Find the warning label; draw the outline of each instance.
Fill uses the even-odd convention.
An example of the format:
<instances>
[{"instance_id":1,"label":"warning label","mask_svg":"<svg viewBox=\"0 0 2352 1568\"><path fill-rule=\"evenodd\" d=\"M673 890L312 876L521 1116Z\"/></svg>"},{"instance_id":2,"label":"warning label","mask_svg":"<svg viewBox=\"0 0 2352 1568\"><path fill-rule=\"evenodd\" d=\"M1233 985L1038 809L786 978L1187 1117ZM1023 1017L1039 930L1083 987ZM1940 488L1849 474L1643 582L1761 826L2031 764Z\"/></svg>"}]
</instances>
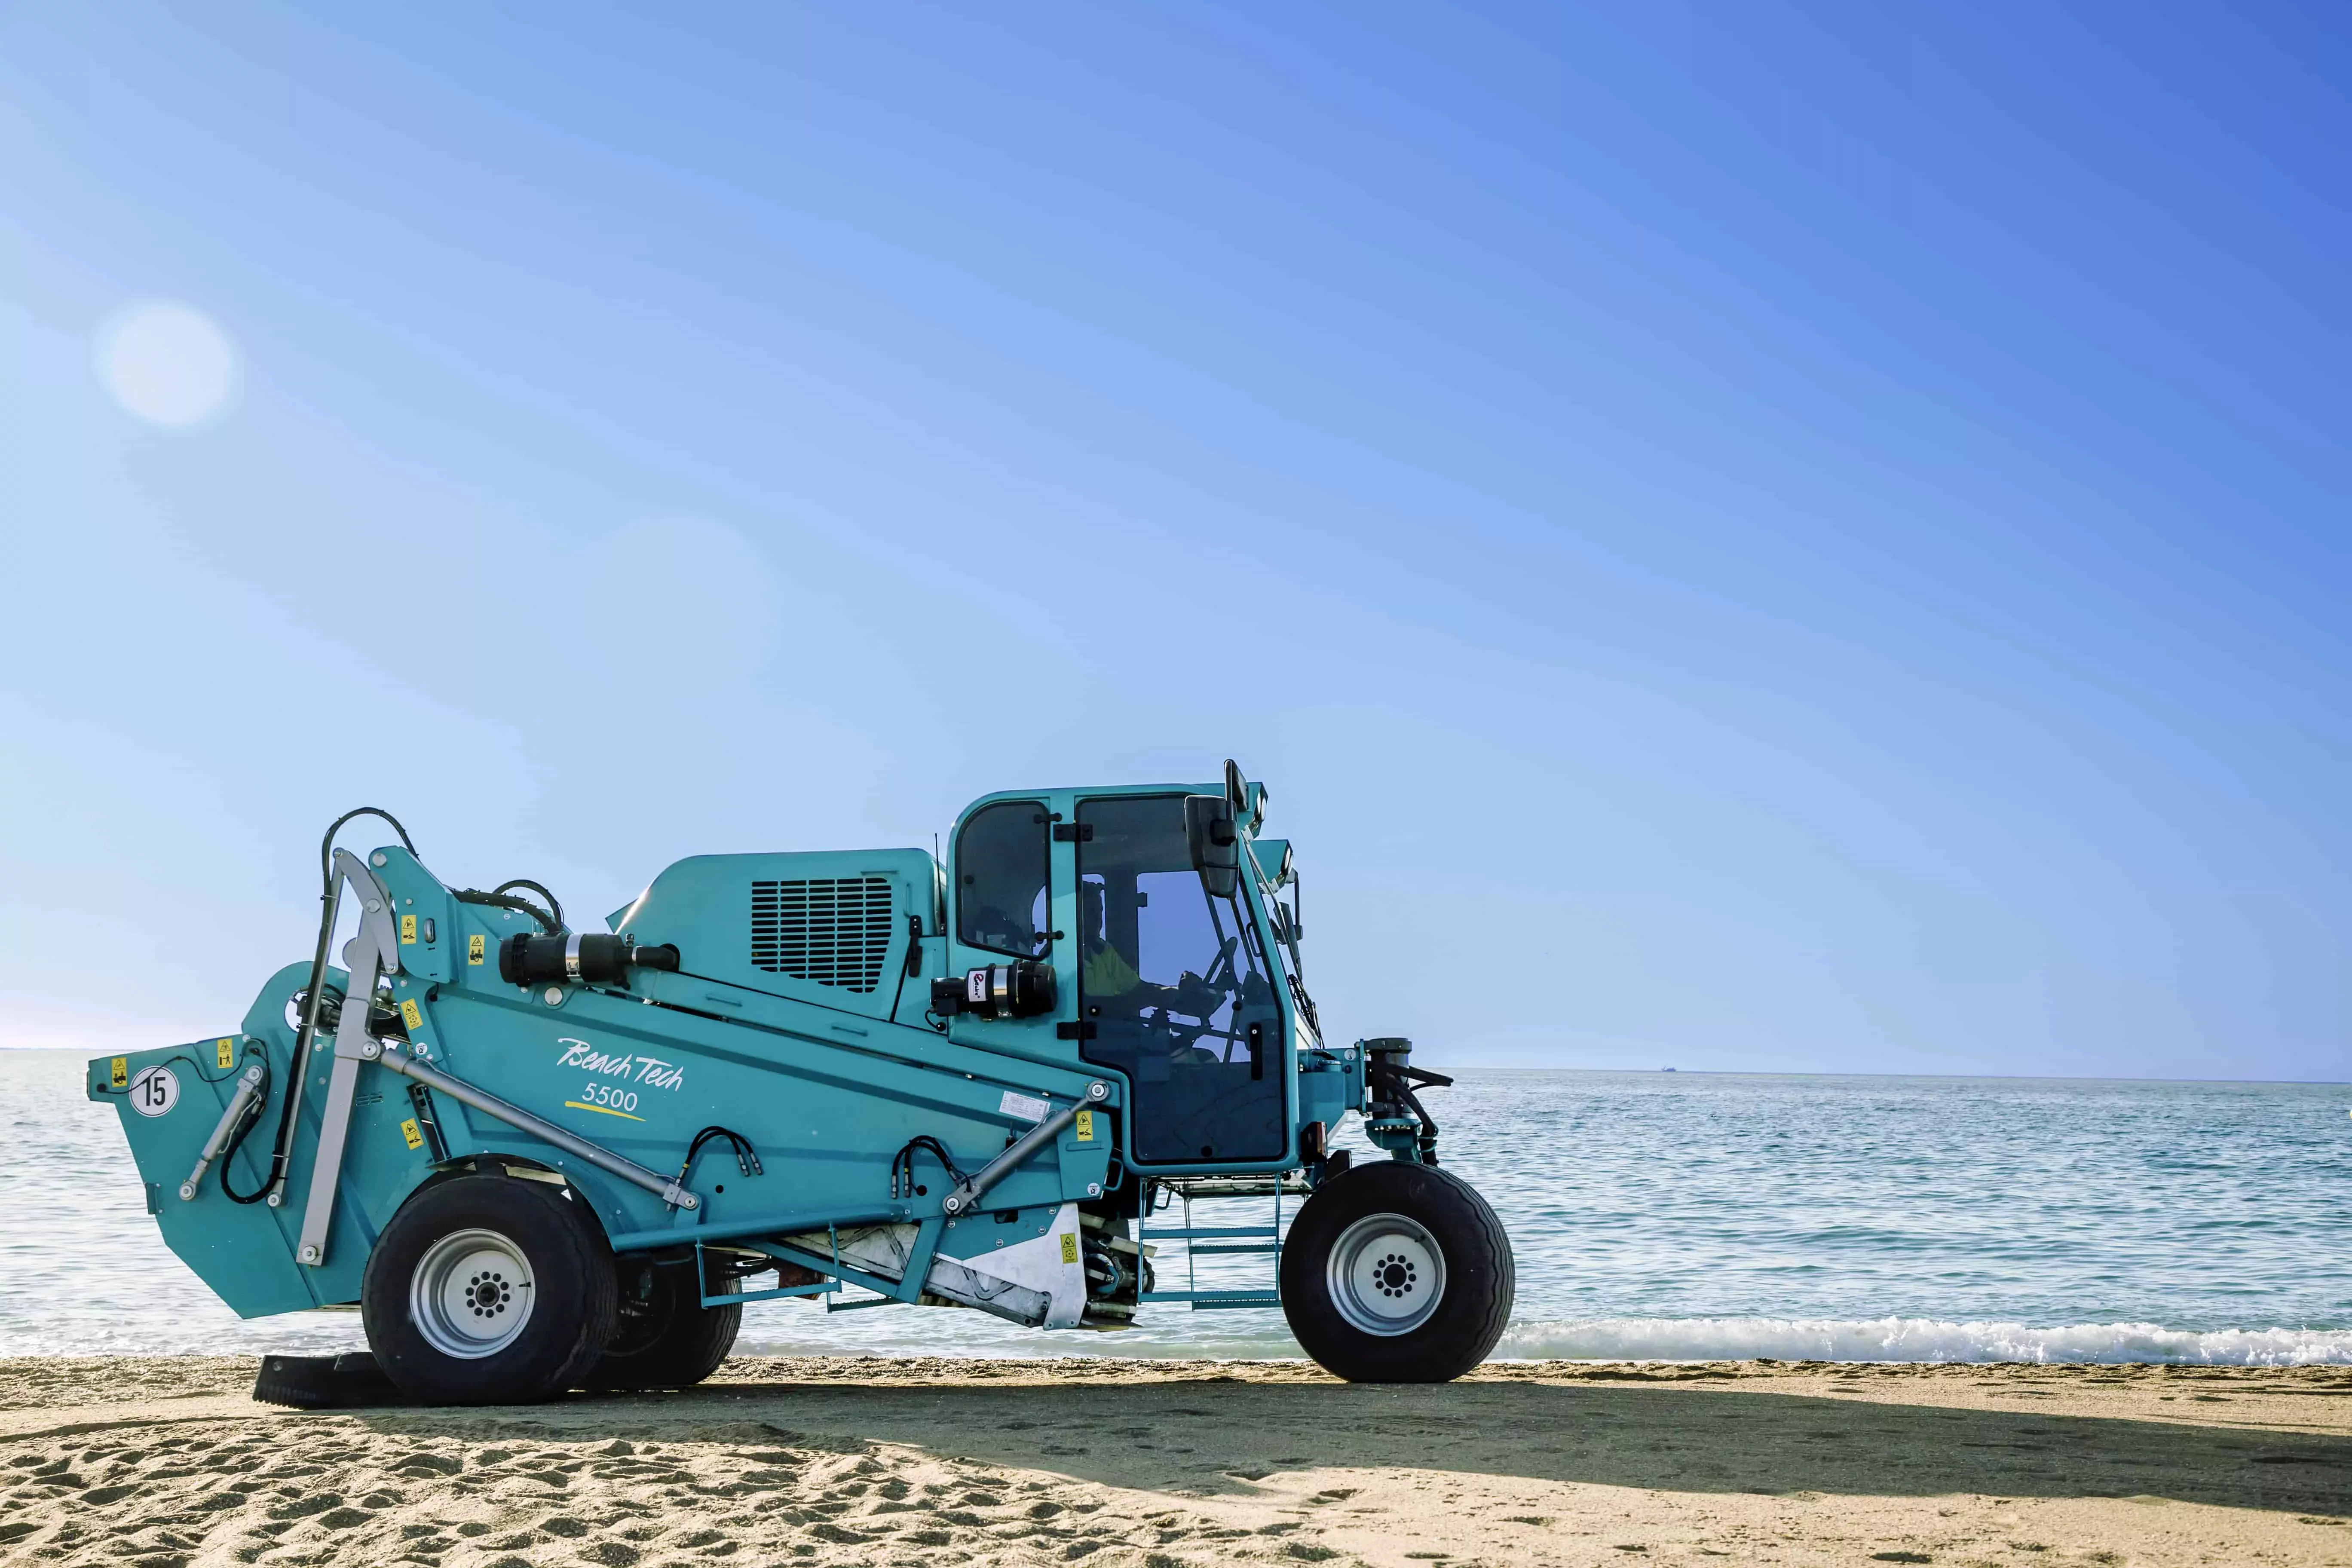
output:
<instances>
[{"instance_id":1,"label":"warning label","mask_svg":"<svg viewBox=\"0 0 2352 1568\"><path fill-rule=\"evenodd\" d=\"M1000 1110L1002 1114L1014 1119L1034 1122L1043 1121L1051 1110L1050 1101L1007 1089L1001 1096Z\"/></svg>"}]
</instances>

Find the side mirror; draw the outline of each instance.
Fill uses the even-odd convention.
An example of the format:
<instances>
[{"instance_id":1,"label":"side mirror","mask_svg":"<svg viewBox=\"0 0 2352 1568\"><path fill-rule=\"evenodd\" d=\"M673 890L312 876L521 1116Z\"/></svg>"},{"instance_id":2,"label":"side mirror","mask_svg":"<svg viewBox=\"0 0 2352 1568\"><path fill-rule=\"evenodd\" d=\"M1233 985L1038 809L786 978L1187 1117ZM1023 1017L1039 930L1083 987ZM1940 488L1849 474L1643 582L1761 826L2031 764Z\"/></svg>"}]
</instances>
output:
<instances>
[{"instance_id":1,"label":"side mirror","mask_svg":"<svg viewBox=\"0 0 2352 1568\"><path fill-rule=\"evenodd\" d=\"M1192 866L1201 874L1205 890L1213 898L1232 897L1237 890L1240 861L1240 840L1232 803L1226 798L1212 795L1190 795L1184 801L1186 830Z\"/></svg>"},{"instance_id":2,"label":"side mirror","mask_svg":"<svg viewBox=\"0 0 2352 1568\"><path fill-rule=\"evenodd\" d=\"M1224 782L1227 800L1236 819L1245 822L1248 830L1255 835L1263 825L1269 800L1265 785L1247 783L1234 760L1227 759L1224 765Z\"/></svg>"}]
</instances>

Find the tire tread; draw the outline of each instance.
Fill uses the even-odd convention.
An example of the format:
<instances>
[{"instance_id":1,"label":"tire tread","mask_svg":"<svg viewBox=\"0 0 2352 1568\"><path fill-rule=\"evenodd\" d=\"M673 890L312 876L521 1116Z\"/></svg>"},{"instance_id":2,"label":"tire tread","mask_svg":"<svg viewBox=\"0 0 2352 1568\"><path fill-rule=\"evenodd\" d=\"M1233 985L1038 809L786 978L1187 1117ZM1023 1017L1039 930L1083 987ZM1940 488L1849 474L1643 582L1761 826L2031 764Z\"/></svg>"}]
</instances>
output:
<instances>
[{"instance_id":1,"label":"tire tread","mask_svg":"<svg viewBox=\"0 0 2352 1568\"><path fill-rule=\"evenodd\" d=\"M1498 1342L1508 1321L1515 1297L1515 1268L1507 1235L1484 1196L1451 1173L1433 1166L1384 1161L1353 1167L1326 1182L1300 1210L1280 1259L1285 1316L1303 1348L1325 1369L1349 1382L1450 1382L1481 1363ZM1448 1256L1448 1300L1429 1321L1408 1334L1390 1338L1369 1334L1348 1324L1330 1302L1323 1272L1329 1247L1354 1218L1384 1210L1410 1213L1436 1233ZM1475 1282L1479 1293L1468 1315L1446 1310L1463 1298L1456 1291Z\"/></svg>"},{"instance_id":2,"label":"tire tread","mask_svg":"<svg viewBox=\"0 0 2352 1568\"><path fill-rule=\"evenodd\" d=\"M415 1192L377 1237L362 1280L362 1311L377 1363L394 1387L420 1405L533 1404L579 1384L612 1335L617 1310L609 1247L593 1216L567 1186L478 1172L433 1184ZM530 1251L538 1294L528 1338L479 1362L457 1362L430 1348L408 1319L409 1270L433 1237L469 1223L536 1233L513 1238Z\"/></svg>"}]
</instances>

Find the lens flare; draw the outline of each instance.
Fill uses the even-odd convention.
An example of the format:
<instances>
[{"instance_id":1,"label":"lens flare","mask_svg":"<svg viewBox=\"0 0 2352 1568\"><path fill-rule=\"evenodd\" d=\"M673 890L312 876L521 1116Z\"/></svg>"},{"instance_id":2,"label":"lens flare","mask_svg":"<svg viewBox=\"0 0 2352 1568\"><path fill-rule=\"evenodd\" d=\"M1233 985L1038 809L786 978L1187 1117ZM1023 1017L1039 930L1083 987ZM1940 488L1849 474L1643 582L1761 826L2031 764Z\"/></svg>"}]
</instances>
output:
<instances>
[{"instance_id":1,"label":"lens flare","mask_svg":"<svg viewBox=\"0 0 2352 1568\"><path fill-rule=\"evenodd\" d=\"M239 384L238 357L229 338L208 316L188 305L170 300L148 300L128 307L101 328L96 344L96 367L100 379L121 407L140 420L166 428L185 429L201 426L221 414L234 399Z\"/></svg>"}]
</instances>

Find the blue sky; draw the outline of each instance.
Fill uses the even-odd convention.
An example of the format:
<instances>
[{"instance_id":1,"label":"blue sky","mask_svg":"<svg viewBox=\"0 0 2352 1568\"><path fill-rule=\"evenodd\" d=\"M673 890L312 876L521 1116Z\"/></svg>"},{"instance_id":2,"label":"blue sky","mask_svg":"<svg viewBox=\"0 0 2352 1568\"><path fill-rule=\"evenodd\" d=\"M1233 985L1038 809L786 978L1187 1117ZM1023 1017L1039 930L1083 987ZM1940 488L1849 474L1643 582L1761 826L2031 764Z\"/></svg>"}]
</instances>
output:
<instances>
[{"instance_id":1,"label":"blue sky","mask_svg":"<svg viewBox=\"0 0 2352 1568\"><path fill-rule=\"evenodd\" d=\"M2347 1078L2347 536L2349 20L2341 8L2055 5L696 7L98 7L31 1L0 15L0 1043L103 1048L211 1033L310 942L317 831L349 805L390 806L453 884L531 876L601 912L684 853L929 842L971 796L1021 784L1212 777L1228 753L1265 781L1304 868L1309 977L1336 1030L1414 1035L1433 1061L1465 1064ZM99 373L110 321L158 299L203 312L236 350L235 396L187 428L134 417Z\"/></svg>"}]
</instances>

